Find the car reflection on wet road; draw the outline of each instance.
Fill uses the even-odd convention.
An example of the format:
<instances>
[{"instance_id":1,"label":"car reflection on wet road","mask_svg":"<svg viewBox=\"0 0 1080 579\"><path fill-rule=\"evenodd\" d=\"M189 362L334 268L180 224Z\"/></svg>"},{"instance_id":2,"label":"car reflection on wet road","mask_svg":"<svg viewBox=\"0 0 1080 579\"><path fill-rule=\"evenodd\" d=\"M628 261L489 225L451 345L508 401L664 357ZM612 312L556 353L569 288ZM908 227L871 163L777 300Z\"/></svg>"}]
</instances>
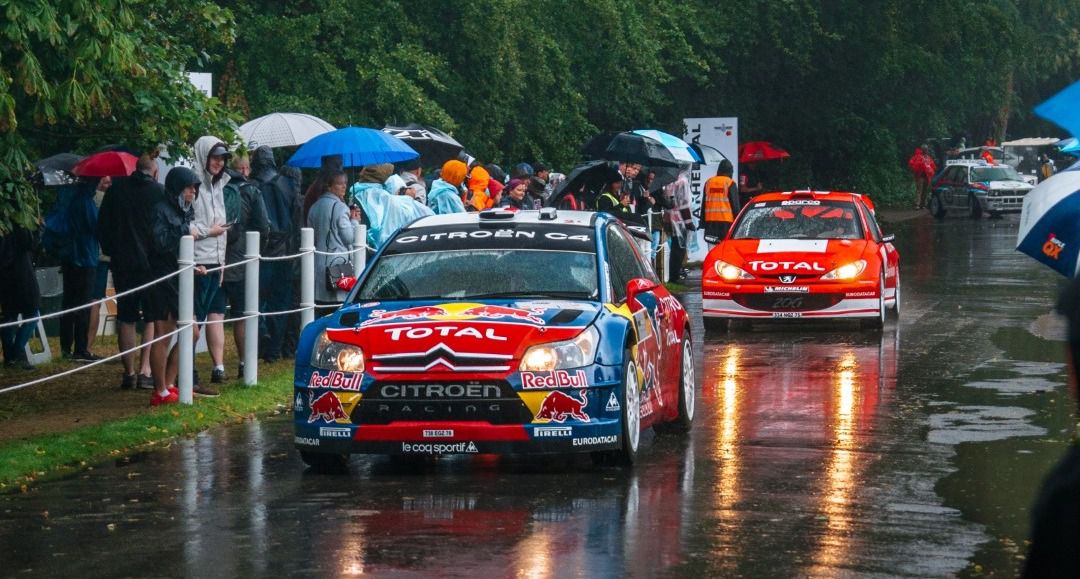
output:
<instances>
[{"instance_id":1,"label":"car reflection on wet road","mask_svg":"<svg viewBox=\"0 0 1080 579\"><path fill-rule=\"evenodd\" d=\"M592 465L588 459L465 457L415 462L356 456L347 475L306 474L293 448L291 425L285 417L218 430L60 481L43 483L25 494L0 495L0 539L5 549L1 574L108 576L350 576L357 575L475 577L829 576L849 574L920 576L1015 574L1024 550L1028 508L1040 479L1063 450L1071 427L1061 343L1041 334L1032 323L1049 312L1059 283L1055 275L1012 251L1016 221L919 220L897 226L903 284L903 317L876 334L845 325L768 325L698 338L700 404L691 439L647 436L642 463L632 471ZM699 295L684 299L691 312L701 311Z\"/></svg>"}]
</instances>

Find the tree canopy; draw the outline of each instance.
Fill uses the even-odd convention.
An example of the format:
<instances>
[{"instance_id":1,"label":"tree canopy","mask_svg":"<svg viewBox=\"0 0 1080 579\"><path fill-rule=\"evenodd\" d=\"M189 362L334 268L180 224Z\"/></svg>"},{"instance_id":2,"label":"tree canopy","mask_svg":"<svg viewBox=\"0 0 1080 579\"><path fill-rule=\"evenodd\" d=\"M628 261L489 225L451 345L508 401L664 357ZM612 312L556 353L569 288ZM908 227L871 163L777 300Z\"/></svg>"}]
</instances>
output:
<instances>
[{"instance_id":1,"label":"tree canopy","mask_svg":"<svg viewBox=\"0 0 1080 579\"><path fill-rule=\"evenodd\" d=\"M903 161L925 139L966 135L970 142L1013 136L1060 135L1060 131L1031 116L1031 108L1080 76L1080 4L1072 0L785 0L646 0L321 0L245 0L181 2L177 0L0 0L0 140L2 144L0 226L33 221L32 192L17 179L32 157L119 141L144 147L190 143L200 135L228 131L229 123L277 111L308 112L340 126L424 123L448 130L481 160L504 164L542 160L567 170L578 158L577 146L600 131L652 127L681 134L683 117L738 116L742 140L772 140L793 153L779 168L774 185L849 188L889 198L908 188ZM181 79L184 70L214 71L217 99L205 99Z\"/></svg>"}]
</instances>

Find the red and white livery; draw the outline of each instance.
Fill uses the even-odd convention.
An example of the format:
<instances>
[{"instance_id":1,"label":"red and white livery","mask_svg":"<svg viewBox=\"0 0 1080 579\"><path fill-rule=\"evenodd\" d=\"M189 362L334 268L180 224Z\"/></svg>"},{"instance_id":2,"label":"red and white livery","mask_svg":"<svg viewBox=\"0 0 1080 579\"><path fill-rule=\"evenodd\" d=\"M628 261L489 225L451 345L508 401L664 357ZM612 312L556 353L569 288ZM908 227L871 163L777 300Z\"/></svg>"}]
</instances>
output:
<instances>
[{"instance_id":1,"label":"red and white livery","mask_svg":"<svg viewBox=\"0 0 1080 579\"><path fill-rule=\"evenodd\" d=\"M892 243L894 236L882 234L869 197L850 192L794 191L762 194L756 197L742 209L724 240L710 251L704 263L702 276L703 314L707 327L722 328L732 319L806 318L863 318L868 326L882 327L889 310L898 316L900 292L898 264L899 255Z\"/></svg>"}]
</instances>

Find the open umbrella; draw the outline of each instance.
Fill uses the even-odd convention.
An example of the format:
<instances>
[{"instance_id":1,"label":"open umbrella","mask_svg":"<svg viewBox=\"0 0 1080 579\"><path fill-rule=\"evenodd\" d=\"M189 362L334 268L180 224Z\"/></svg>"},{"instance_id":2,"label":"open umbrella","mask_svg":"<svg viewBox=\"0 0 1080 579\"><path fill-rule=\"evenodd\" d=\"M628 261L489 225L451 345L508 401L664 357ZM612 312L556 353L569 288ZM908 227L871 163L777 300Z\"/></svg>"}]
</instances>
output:
<instances>
[{"instance_id":1,"label":"open umbrella","mask_svg":"<svg viewBox=\"0 0 1080 579\"><path fill-rule=\"evenodd\" d=\"M82 177L108 177L128 176L134 171L138 158L128 153L119 151L107 151L90 155L75 165L72 171L75 175Z\"/></svg>"},{"instance_id":2,"label":"open umbrella","mask_svg":"<svg viewBox=\"0 0 1080 579\"><path fill-rule=\"evenodd\" d=\"M301 113L272 113L248 121L239 127L238 131L245 143L252 143L258 146L265 145L272 148L302 145L318 135L334 131L335 127L329 123L312 115Z\"/></svg>"},{"instance_id":3,"label":"open umbrella","mask_svg":"<svg viewBox=\"0 0 1080 579\"><path fill-rule=\"evenodd\" d=\"M700 163L702 160L698 153L691 148L690 144L678 137L665 132L653 129L637 129L632 131L633 133L651 138L659 142L669 149L675 159L687 163Z\"/></svg>"},{"instance_id":4,"label":"open umbrella","mask_svg":"<svg viewBox=\"0 0 1080 579\"><path fill-rule=\"evenodd\" d=\"M393 126L386 126L381 130L402 140L419 153L421 162L425 167L437 167L452 159L457 159L464 146L448 134L438 129L412 123L401 127Z\"/></svg>"},{"instance_id":5,"label":"open umbrella","mask_svg":"<svg viewBox=\"0 0 1080 579\"><path fill-rule=\"evenodd\" d=\"M1057 124L1068 131L1072 136L1080 137L1080 81L1077 81L1036 107L1033 111L1038 115Z\"/></svg>"},{"instance_id":6,"label":"open umbrella","mask_svg":"<svg viewBox=\"0 0 1080 579\"><path fill-rule=\"evenodd\" d=\"M739 163L751 163L763 161L775 160L790 157L790 154L782 149L768 142L762 141L755 141L745 143L739 146Z\"/></svg>"},{"instance_id":7,"label":"open umbrella","mask_svg":"<svg viewBox=\"0 0 1080 579\"><path fill-rule=\"evenodd\" d=\"M68 184L72 181L71 172L76 164L84 158L82 156L71 153L61 153L39 160L33 164L41 175L42 181L45 186L55 186Z\"/></svg>"},{"instance_id":8,"label":"open umbrella","mask_svg":"<svg viewBox=\"0 0 1080 579\"><path fill-rule=\"evenodd\" d=\"M692 143L691 148L698 154L701 159L703 164L719 164L722 160L727 160L726 156L717 149L711 146L698 143Z\"/></svg>"},{"instance_id":9,"label":"open umbrella","mask_svg":"<svg viewBox=\"0 0 1080 579\"><path fill-rule=\"evenodd\" d=\"M418 153L403 141L382 131L368 128L347 127L314 137L298 149L286 164L290 166L302 168L320 168L323 156L338 155L342 157L343 167L353 167L405 161L418 157Z\"/></svg>"},{"instance_id":10,"label":"open umbrella","mask_svg":"<svg viewBox=\"0 0 1080 579\"><path fill-rule=\"evenodd\" d=\"M1060 141L1057 145L1060 152L1076 156L1080 156L1080 140L1074 137L1072 138Z\"/></svg>"},{"instance_id":11,"label":"open umbrella","mask_svg":"<svg viewBox=\"0 0 1080 579\"><path fill-rule=\"evenodd\" d=\"M670 167L679 165L684 162L675 158L670 149L655 139L628 131L615 136L603 153L603 158L628 163L634 163L656 167L666 166Z\"/></svg>"},{"instance_id":12,"label":"open umbrella","mask_svg":"<svg viewBox=\"0 0 1080 579\"><path fill-rule=\"evenodd\" d=\"M1078 258L1080 254L1080 171L1066 171L1048 178L1030 191L1024 198L1017 239L1016 249L1068 277L1073 277L1077 274Z\"/></svg>"},{"instance_id":13,"label":"open umbrella","mask_svg":"<svg viewBox=\"0 0 1080 579\"><path fill-rule=\"evenodd\" d=\"M618 170L607 161L599 160L586 162L574 168L556 188L550 197L549 204L558 207L565 197L572 195L578 203L585 202L587 206L591 206L591 201L602 188L613 181L621 178Z\"/></svg>"},{"instance_id":14,"label":"open umbrella","mask_svg":"<svg viewBox=\"0 0 1080 579\"><path fill-rule=\"evenodd\" d=\"M581 146L579 150L586 157L592 159L601 159L613 139L622 132L619 131L607 132L598 135L592 138Z\"/></svg>"}]
</instances>

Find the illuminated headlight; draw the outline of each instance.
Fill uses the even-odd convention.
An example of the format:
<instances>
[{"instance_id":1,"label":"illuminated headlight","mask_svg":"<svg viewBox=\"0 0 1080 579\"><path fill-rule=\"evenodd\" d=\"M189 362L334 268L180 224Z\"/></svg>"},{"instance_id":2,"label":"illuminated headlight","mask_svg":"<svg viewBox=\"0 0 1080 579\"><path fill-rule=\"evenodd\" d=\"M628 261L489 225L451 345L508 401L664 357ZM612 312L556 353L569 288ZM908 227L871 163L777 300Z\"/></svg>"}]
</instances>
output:
<instances>
[{"instance_id":1,"label":"illuminated headlight","mask_svg":"<svg viewBox=\"0 0 1080 579\"><path fill-rule=\"evenodd\" d=\"M525 352L520 365L520 371L547 371L582 367L592 364L595 358L600 333L592 326L590 327L574 338L570 340L537 345L531 347Z\"/></svg>"},{"instance_id":2,"label":"illuminated headlight","mask_svg":"<svg viewBox=\"0 0 1080 579\"><path fill-rule=\"evenodd\" d=\"M841 266L823 275L820 279L825 280L851 280L856 278L865 270L867 263L865 260L857 260L857 261Z\"/></svg>"},{"instance_id":3,"label":"illuminated headlight","mask_svg":"<svg viewBox=\"0 0 1080 579\"><path fill-rule=\"evenodd\" d=\"M321 369L336 370L344 372L356 373L365 371L364 355L361 348L351 345L332 341L327 337L326 332L322 332L316 341L310 360L311 366Z\"/></svg>"},{"instance_id":4,"label":"illuminated headlight","mask_svg":"<svg viewBox=\"0 0 1080 579\"><path fill-rule=\"evenodd\" d=\"M753 276L740 268L736 266L727 263L721 260L717 260L714 265L714 268L717 274L726 281L734 281L740 279L753 279Z\"/></svg>"}]
</instances>

